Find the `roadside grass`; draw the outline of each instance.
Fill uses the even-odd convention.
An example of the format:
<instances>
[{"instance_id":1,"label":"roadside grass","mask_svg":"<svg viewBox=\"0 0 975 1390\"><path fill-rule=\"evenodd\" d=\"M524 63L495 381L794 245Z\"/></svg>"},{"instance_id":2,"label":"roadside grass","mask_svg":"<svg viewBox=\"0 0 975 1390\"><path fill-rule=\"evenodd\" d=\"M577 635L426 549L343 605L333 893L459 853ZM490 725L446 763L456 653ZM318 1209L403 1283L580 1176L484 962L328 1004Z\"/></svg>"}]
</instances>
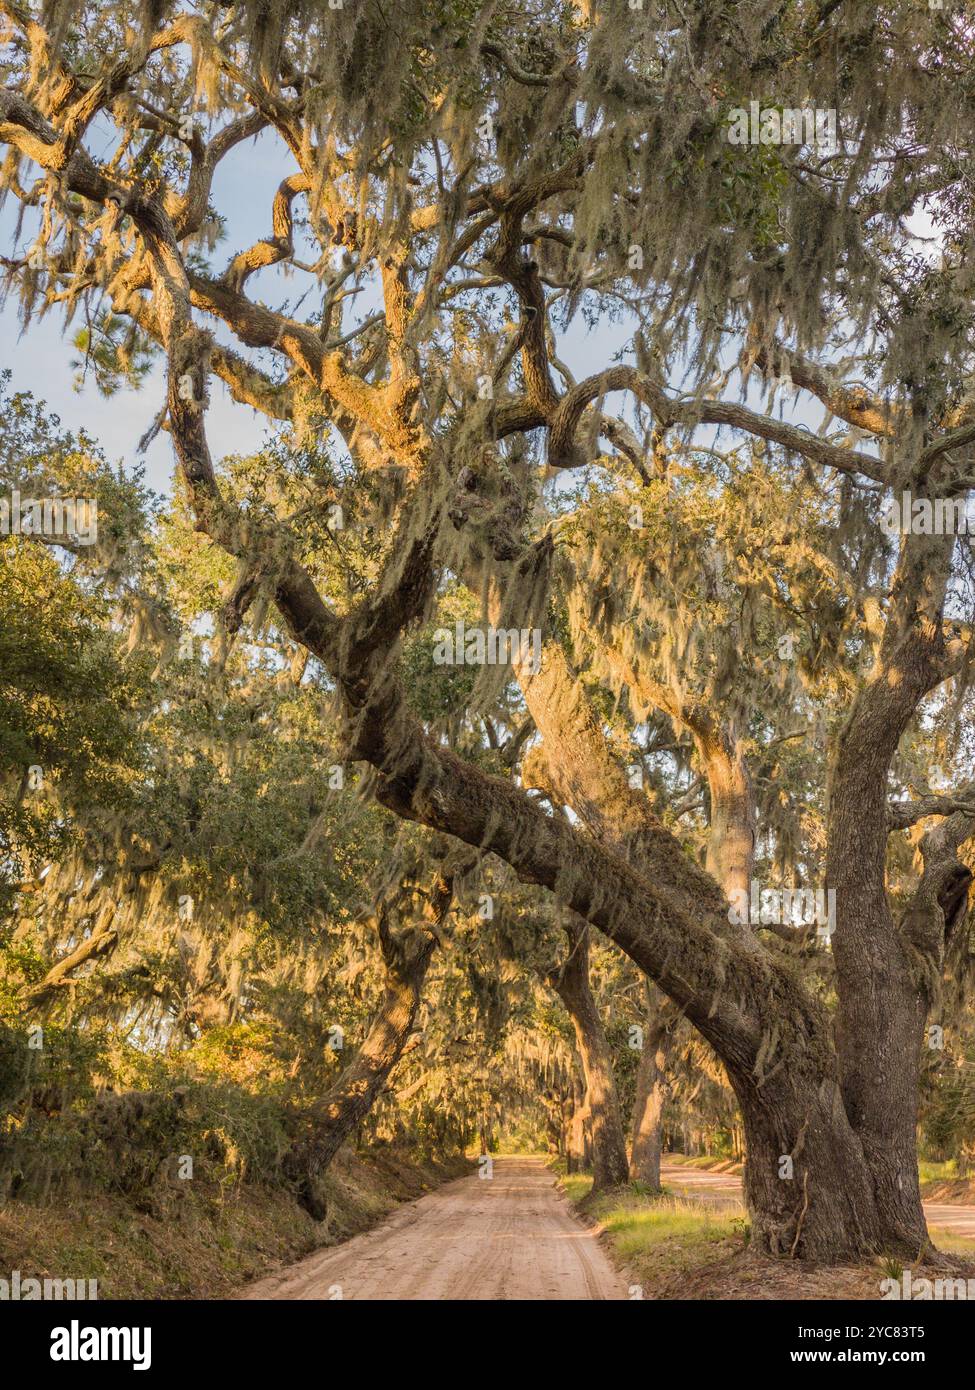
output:
<instances>
[{"instance_id":1,"label":"roadside grass","mask_svg":"<svg viewBox=\"0 0 975 1390\"><path fill-rule=\"evenodd\" d=\"M952 1159L940 1162L919 1160L919 1176L922 1183L927 1182L951 1180L958 1177L958 1166L956 1160Z\"/></svg>"},{"instance_id":2,"label":"roadside grass","mask_svg":"<svg viewBox=\"0 0 975 1390\"><path fill-rule=\"evenodd\" d=\"M665 1153L662 1157L662 1163L681 1166L706 1171L729 1172L739 1172L742 1167L742 1163L729 1157L722 1157L711 1155L690 1156L673 1153Z\"/></svg>"},{"instance_id":3,"label":"roadside grass","mask_svg":"<svg viewBox=\"0 0 975 1390\"><path fill-rule=\"evenodd\" d=\"M559 1182L568 1197L586 1219L597 1226L617 1265L623 1265L630 1283L640 1287L644 1297L655 1297L675 1278L744 1252L747 1245L748 1223L744 1208L736 1205L718 1209L668 1193L652 1194L638 1184L590 1200L592 1178L584 1174L563 1175Z\"/></svg>"},{"instance_id":4,"label":"roadside grass","mask_svg":"<svg viewBox=\"0 0 975 1390\"><path fill-rule=\"evenodd\" d=\"M922 1197L930 1201L969 1205L975 1204L975 1175L961 1176L957 1160L951 1159L939 1162L925 1160L919 1161L919 1174Z\"/></svg>"},{"instance_id":5,"label":"roadside grass","mask_svg":"<svg viewBox=\"0 0 975 1390\"><path fill-rule=\"evenodd\" d=\"M884 1261L856 1266L807 1266L800 1262L769 1260L749 1248L749 1224L742 1205L726 1201L719 1205L689 1198L668 1190L653 1195L635 1184L593 1199L591 1175L559 1173L560 1186L584 1220L594 1225L631 1291L631 1297L662 1300L707 1299L787 1300L878 1299L881 1293L880 1281L892 1272ZM975 1241L935 1227L931 1233L937 1249L975 1262Z\"/></svg>"},{"instance_id":6,"label":"roadside grass","mask_svg":"<svg viewBox=\"0 0 975 1390\"><path fill-rule=\"evenodd\" d=\"M692 1156L672 1154L663 1155L664 1162L705 1170L725 1161L713 1155Z\"/></svg>"},{"instance_id":7,"label":"roadside grass","mask_svg":"<svg viewBox=\"0 0 975 1390\"><path fill-rule=\"evenodd\" d=\"M975 1263L975 1238L961 1235L948 1229L931 1226L928 1231L937 1250L965 1257Z\"/></svg>"}]
</instances>

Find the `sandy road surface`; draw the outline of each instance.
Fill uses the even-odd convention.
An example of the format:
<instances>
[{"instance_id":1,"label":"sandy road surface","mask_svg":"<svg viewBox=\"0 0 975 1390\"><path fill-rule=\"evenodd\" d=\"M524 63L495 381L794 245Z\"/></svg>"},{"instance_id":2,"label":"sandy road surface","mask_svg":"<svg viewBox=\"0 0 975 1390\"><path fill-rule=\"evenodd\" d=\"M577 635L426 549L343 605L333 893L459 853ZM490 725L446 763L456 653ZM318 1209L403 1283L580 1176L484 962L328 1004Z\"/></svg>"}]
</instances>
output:
<instances>
[{"instance_id":1,"label":"sandy road surface","mask_svg":"<svg viewBox=\"0 0 975 1390\"><path fill-rule=\"evenodd\" d=\"M625 1300L626 1290L595 1237L575 1219L542 1158L495 1158L492 1179L461 1178L394 1212L384 1224L335 1248L325 1250L248 1287L241 1296L250 1299L327 1299L337 1297L359 1300Z\"/></svg>"},{"instance_id":2,"label":"sandy road surface","mask_svg":"<svg viewBox=\"0 0 975 1390\"><path fill-rule=\"evenodd\" d=\"M741 1177L732 1173L716 1173L706 1170L698 1170L678 1164L668 1164L665 1159L661 1167L661 1179L668 1188L680 1190L681 1196L706 1200L715 1205L740 1205L742 1200ZM929 1230L945 1230L962 1237L975 1238L975 1206L925 1201L923 1205Z\"/></svg>"}]
</instances>

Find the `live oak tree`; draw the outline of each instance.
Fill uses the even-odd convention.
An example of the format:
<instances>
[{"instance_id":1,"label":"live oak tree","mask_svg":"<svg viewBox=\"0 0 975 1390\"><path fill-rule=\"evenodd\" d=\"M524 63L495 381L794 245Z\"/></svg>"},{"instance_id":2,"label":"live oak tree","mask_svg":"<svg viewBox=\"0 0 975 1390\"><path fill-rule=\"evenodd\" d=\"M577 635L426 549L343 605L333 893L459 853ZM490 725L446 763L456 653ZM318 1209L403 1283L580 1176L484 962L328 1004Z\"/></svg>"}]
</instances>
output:
<instances>
[{"instance_id":1,"label":"live oak tree","mask_svg":"<svg viewBox=\"0 0 975 1390\"><path fill-rule=\"evenodd\" d=\"M551 904L539 899L538 890L521 891L502 876L496 887L492 879L492 904L495 894L502 905L483 930L484 937L495 945L498 965L511 964L543 983L562 1003L574 1044L579 1099L572 1095L570 1136L565 1148L570 1171L590 1159L594 1194L626 1183L629 1166L612 1048L603 1011L599 1005L591 958L591 934L588 924L570 915L551 910ZM613 991L602 989L603 999Z\"/></svg>"},{"instance_id":2,"label":"live oak tree","mask_svg":"<svg viewBox=\"0 0 975 1390\"><path fill-rule=\"evenodd\" d=\"M921 1034L941 976L947 919L956 922L970 875L958 857L975 824L968 801L928 786L890 806L891 770L931 696L965 687L971 605L956 535L881 536L876 512L889 493L965 498L973 481L971 184L966 162L975 112L970 25L961 10L869 3L528 4L521 11L485 4L308 3L106 6L59 0L42 10L3 0L7 31L0 109L4 184L37 232L8 262L26 316L85 307L92 332L128 320L127 361L156 349L167 366L166 426L196 526L238 565L222 616L231 633L255 602L272 602L292 637L321 664L344 712L347 758L372 765L377 801L397 814L498 857L617 944L675 1004L720 1056L739 1102L746 1138L745 1188L757 1248L777 1255L839 1259L890 1249L914 1256L928 1244L917 1179L915 1130ZM728 892L752 872L748 750L793 729L744 730L727 686L742 679L759 725L777 711L751 678L777 628L748 603L724 646L680 590L698 564L693 536L674 528L669 546L632 547L616 575L573 552L558 483L587 470L649 532L711 468L712 509L735 499L735 469L720 457L730 438L820 498L812 512L782 517L795 589L771 570L756 586L834 656L835 688L811 692L826 714L811 732L828 743L825 878L836 894L835 1015L769 935L729 916ZM542 631L541 661L513 664L560 807L546 806L511 768L488 771L416 716L403 680L402 650L431 622L448 576L469 587L489 624ZM365 586L330 593L303 523L284 507L247 507L213 466L205 428L212 379L270 419L327 431L352 491L388 519ZM705 866L657 815L607 729L603 685L666 714L695 743L710 812ZM280 150L281 175L265 238L215 260L214 172L243 140ZM837 147L730 143L729 124L749 105L835 112ZM578 319L626 322L631 346L578 381L564 361L568 329ZM906 903L887 895L888 839L926 817L922 871ZM823 408L818 433L757 394L769 382ZM936 254L921 255L906 220L925 207L937 230ZM726 618L729 580L717 569L699 576ZM337 497L312 481L306 508L322 520ZM593 595L607 616L582 637L577 618ZM692 683L680 677L688 643L705 658ZM305 280L295 297L275 275L285 265ZM492 697L488 672L469 691L473 707ZM349 315L358 290L375 311Z\"/></svg>"},{"instance_id":3,"label":"live oak tree","mask_svg":"<svg viewBox=\"0 0 975 1390\"><path fill-rule=\"evenodd\" d=\"M149 496L109 468L90 441L67 436L28 394L0 395L0 421L11 478L25 497L80 492L98 503L99 537L90 547L65 534L12 536L0 571L3 623L0 731L6 785L0 802L5 880L0 915L0 1029L12 1044L12 1067L3 1084L13 1146L0 1167L27 1161L36 1110L80 1136L95 1168L102 1126L112 1120L115 1148L152 1147L152 1119L176 1102L179 1079L243 1071L242 1058L263 1055L264 1085L295 1111L293 1154L286 1166L306 1204L321 1215L320 1181L337 1149L360 1130L413 1031L423 980L451 894L443 887L430 932L403 907L389 920L409 878L407 846L389 855L395 820L365 803L336 757L326 697L274 630L251 613L246 629L224 643L203 636L211 600L233 567L201 543L177 508L148 522ZM170 1083L137 1093L140 1054L168 1058ZM33 1070L25 1030L45 1029L54 1059ZM99 1093L86 1084L85 1044L105 1048ZM59 1181L76 1178L66 1152ZM73 1049L78 1074L72 1082L65 1044ZM83 1122L73 1113L83 1101L90 1108Z\"/></svg>"}]
</instances>

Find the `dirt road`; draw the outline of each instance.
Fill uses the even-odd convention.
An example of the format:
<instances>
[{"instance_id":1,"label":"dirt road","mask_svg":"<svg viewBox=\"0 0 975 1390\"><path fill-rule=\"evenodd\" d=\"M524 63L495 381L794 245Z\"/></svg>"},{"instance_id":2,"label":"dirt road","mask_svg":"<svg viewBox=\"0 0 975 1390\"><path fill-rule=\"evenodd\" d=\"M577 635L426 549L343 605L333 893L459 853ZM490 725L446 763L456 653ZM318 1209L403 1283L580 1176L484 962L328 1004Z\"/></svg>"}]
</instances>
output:
<instances>
[{"instance_id":1,"label":"dirt road","mask_svg":"<svg viewBox=\"0 0 975 1390\"><path fill-rule=\"evenodd\" d=\"M740 1205L742 1198L741 1178L734 1173L719 1173L691 1168L680 1164L668 1164L665 1159L661 1167L661 1178L666 1187L680 1191L682 1196L703 1199L714 1205ZM940 1230L968 1238L975 1238L975 1206L925 1201L923 1205L929 1229L933 1232Z\"/></svg>"},{"instance_id":2,"label":"dirt road","mask_svg":"<svg viewBox=\"0 0 975 1390\"><path fill-rule=\"evenodd\" d=\"M541 1158L494 1158L492 1178L465 1177L397 1210L384 1224L337 1247L320 1252L249 1287L241 1297L252 1299L456 1300L623 1300L627 1291L594 1236L577 1221Z\"/></svg>"}]
</instances>

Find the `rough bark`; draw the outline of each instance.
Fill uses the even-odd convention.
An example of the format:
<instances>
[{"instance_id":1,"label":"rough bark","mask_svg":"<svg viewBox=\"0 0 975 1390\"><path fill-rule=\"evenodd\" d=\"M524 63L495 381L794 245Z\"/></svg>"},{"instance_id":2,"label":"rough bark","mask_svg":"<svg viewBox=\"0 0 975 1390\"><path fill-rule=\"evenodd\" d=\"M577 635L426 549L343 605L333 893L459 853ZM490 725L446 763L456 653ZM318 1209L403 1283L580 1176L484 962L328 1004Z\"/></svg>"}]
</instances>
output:
<instances>
[{"instance_id":1,"label":"rough bark","mask_svg":"<svg viewBox=\"0 0 975 1390\"><path fill-rule=\"evenodd\" d=\"M735 901L733 895L749 892L754 858L755 832L755 804L751 779L740 741L729 731L721 730L713 740L696 739L703 756L710 793L710 817L708 843L705 863L708 871L721 886L729 900Z\"/></svg>"},{"instance_id":2,"label":"rough bark","mask_svg":"<svg viewBox=\"0 0 975 1390\"><path fill-rule=\"evenodd\" d=\"M621 1115L609 1046L592 992L589 976L589 941L588 926L567 926L570 945L568 956L559 970L551 978L551 983L569 1014L572 1021L585 1081L585 1106L592 1146L593 1194L627 1182L628 1169Z\"/></svg>"},{"instance_id":3,"label":"rough bark","mask_svg":"<svg viewBox=\"0 0 975 1390\"><path fill-rule=\"evenodd\" d=\"M568 1117L565 1142L567 1172L571 1174L583 1171L587 1161L587 1143L586 1139L588 1116L585 1100L585 1089L581 1075L573 1078L572 1091L568 1105Z\"/></svg>"},{"instance_id":4,"label":"rough bark","mask_svg":"<svg viewBox=\"0 0 975 1390\"><path fill-rule=\"evenodd\" d=\"M675 1018L660 1001L648 1000L648 1009L640 1059L637 1069L632 1119L629 1176L632 1181L638 1181L655 1192L660 1190L663 1110L667 1095L667 1068L670 1040Z\"/></svg>"},{"instance_id":5,"label":"rough bark","mask_svg":"<svg viewBox=\"0 0 975 1390\"><path fill-rule=\"evenodd\" d=\"M836 892L836 929L833 942L837 979L838 1007L836 1035L845 1109L864 1151L876 1204L882 1241L892 1248L915 1255L929 1244L919 1190L916 1139L920 1047L934 982L940 977L944 921L935 899L926 914L895 921L886 895L887 789L889 770L899 742L923 697L943 678L946 670L942 615L953 537L908 536L904 541L892 588L889 615L875 666L857 697L837 744L831 773L826 884Z\"/></svg>"}]
</instances>

